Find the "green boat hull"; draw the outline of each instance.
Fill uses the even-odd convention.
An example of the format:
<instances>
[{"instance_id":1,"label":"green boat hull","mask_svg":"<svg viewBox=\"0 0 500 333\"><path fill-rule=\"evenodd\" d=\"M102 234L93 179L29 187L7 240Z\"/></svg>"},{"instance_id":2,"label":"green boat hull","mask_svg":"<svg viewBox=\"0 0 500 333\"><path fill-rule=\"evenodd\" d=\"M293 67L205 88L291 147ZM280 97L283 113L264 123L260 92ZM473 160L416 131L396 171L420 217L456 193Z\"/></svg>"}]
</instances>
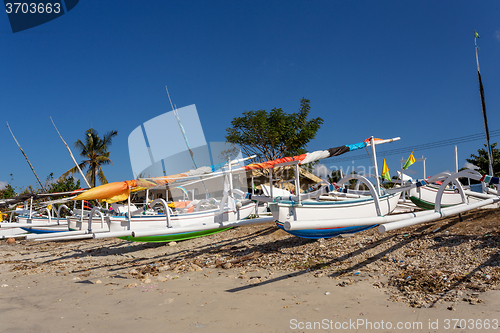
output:
<instances>
[{"instance_id":1,"label":"green boat hull","mask_svg":"<svg viewBox=\"0 0 500 333\"><path fill-rule=\"evenodd\" d=\"M199 231L180 233L163 235L159 235L139 237L125 236L127 237L118 237L118 238L129 241L138 242L152 242L150 243L159 242L164 242L179 241L210 235L221 232L232 228L222 228L220 229L214 229Z\"/></svg>"},{"instance_id":2,"label":"green boat hull","mask_svg":"<svg viewBox=\"0 0 500 333\"><path fill-rule=\"evenodd\" d=\"M435 207L434 203L433 203L419 199L419 198L412 196L411 195L410 199L416 206L426 210L434 210L435 208ZM443 205L440 207L444 208L454 206L452 205Z\"/></svg>"}]
</instances>

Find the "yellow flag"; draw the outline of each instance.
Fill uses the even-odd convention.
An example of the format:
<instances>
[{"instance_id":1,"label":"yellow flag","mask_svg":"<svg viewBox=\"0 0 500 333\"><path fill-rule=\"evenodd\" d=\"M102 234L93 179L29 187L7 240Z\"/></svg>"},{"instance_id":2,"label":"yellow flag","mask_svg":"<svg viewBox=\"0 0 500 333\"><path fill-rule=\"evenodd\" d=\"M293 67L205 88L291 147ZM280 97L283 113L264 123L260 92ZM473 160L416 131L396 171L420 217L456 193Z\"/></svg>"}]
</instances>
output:
<instances>
[{"instance_id":1,"label":"yellow flag","mask_svg":"<svg viewBox=\"0 0 500 333\"><path fill-rule=\"evenodd\" d=\"M391 181L389 170L388 166L387 166L385 158L383 160L382 178L383 179L387 179L385 180Z\"/></svg>"},{"instance_id":2,"label":"yellow flag","mask_svg":"<svg viewBox=\"0 0 500 333\"><path fill-rule=\"evenodd\" d=\"M405 170L410 166L415 163L415 159L413 155L414 149L405 163L403 167L403 170Z\"/></svg>"}]
</instances>

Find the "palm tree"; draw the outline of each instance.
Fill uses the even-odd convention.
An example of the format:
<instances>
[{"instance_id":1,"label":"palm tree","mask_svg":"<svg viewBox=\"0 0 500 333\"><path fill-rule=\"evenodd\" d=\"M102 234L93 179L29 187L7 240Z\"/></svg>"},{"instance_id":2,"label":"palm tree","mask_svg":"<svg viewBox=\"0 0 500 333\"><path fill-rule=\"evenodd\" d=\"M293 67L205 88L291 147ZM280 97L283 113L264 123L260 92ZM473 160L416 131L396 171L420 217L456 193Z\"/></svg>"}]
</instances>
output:
<instances>
[{"instance_id":1,"label":"palm tree","mask_svg":"<svg viewBox=\"0 0 500 333\"><path fill-rule=\"evenodd\" d=\"M97 177L102 185L108 183L106 178L100 166L112 163L109 157L110 153L108 149L112 142L112 138L117 135L117 131L115 130L107 132L102 139L98 136L98 132L92 128L91 128L86 131L85 144L81 140L77 140L74 145L76 149L80 151L80 156L87 158L78 165L82 170L87 168L86 177L89 181L92 187L96 187L96 179ZM62 175L59 179L63 179L70 175L78 172L78 168L75 166Z\"/></svg>"}]
</instances>

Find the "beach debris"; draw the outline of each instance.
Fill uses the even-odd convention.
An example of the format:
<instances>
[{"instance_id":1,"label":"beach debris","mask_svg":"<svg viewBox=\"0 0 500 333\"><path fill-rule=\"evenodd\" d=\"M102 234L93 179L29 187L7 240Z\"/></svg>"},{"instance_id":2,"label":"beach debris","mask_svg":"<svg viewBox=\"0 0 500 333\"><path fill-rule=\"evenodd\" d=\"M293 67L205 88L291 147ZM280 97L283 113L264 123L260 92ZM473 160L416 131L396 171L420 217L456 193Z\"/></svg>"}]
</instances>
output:
<instances>
[{"instance_id":1,"label":"beach debris","mask_svg":"<svg viewBox=\"0 0 500 333\"><path fill-rule=\"evenodd\" d=\"M355 280L350 279L346 281L347 280L345 280L337 284L337 286L344 287L351 285L354 281Z\"/></svg>"},{"instance_id":2,"label":"beach debris","mask_svg":"<svg viewBox=\"0 0 500 333\"><path fill-rule=\"evenodd\" d=\"M167 265L161 265L163 266L158 266L157 268L159 273L160 271L160 273L163 272L168 271L170 267Z\"/></svg>"},{"instance_id":3,"label":"beach debris","mask_svg":"<svg viewBox=\"0 0 500 333\"><path fill-rule=\"evenodd\" d=\"M156 280L160 282L165 282L170 280L172 279L168 277L170 276L160 276L160 275L156 277Z\"/></svg>"},{"instance_id":4,"label":"beach debris","mask_svg":"<svg viewBox=\"0 0 500 333\"><path fill-rule=\"evenodd\" d=\"M15 244L16 243L15 238L11 238L13 237L9 238L8 237L7 242L9 244Z\"/></svg>"},{"instance_id":5,"label":"beach debris","mask_svg":"<svg viewBox=\"0 0 500 333\"><path fill-rule=\"evenodd\" d=\"M203 269L199 266L198 265L193 263L188 270L189 271L202 271Z\"/></svg>"},{"instance_id":6,"label":"beach debris","mask_svg":"<svg viewBox=\"0 0 500 333\"><path fill-rule=\"evenodd\" d=\"M200 327L201 328L205 327L206 326L197 323L195 324L190 324L190 326Z\"/></svg>"},{"instance_id":7,"label":"beach debris","mask_svg":"<svg viewBox=\"0 0 500 333\"><path fill-rule=\"evenodd\" d=\"M153 285L149 286L142 285L141 287L143 288L142 292L148 292L152 290L157 287L157 285Z\"/></svg>"},{"instance_id":8,"label":"beach debris","mask_svg":"<svg viewBox=\"0 0 500 333\"><path fill-rule=\"evenodd\" d=\"M6 284L2 284L0 287L4 288L9 286Z\"/></svg>"},{"instance_id":9,"label":"beach debris","mask_svg":"<svg viewBox=\"0 0 500 333\"><path fill-rule=\"evenodd\" d=\"M470 297L465 297L464 296L463 301L467 302L472 305L477 305L475 304L483 303L484 301L480 299L475 297L469 296Z\"/></svg>"},{"instance_id":10,"label":"beach debris","mask_svg":"<svg viewBox=\"0 0 500 333\"><path fill-rule=\"evenodd\" d=\"M162 305L170 304L174 302L174 298L167 298L169 299L165 299L162 303L158 304L161 306Z\"/></svg>"}]
</instances>

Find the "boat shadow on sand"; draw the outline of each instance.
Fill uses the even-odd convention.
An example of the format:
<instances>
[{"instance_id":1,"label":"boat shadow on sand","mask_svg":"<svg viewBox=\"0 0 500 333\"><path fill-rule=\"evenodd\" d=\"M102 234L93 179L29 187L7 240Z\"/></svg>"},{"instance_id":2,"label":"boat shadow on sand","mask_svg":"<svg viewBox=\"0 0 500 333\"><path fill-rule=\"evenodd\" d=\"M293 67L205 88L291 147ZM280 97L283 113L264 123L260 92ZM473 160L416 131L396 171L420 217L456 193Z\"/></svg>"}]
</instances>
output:
<instances>
[{"instance_id":1,"label":"boat shadow on sand","mask_svg":"<svg viewBox=\"0 0 500 333\"><path fill-rule=\"evenodd\" d=\"M389 235L354 251L350 252L338 257L334 258L329 261L314 265L302 270L264 281L254 284L226 290L228 292L237 292L254 288L263 285L278 282L309 273L315 270L321 269L339 262L351 259L383 244L396 237L396 235ZM373 263L382 258L387 254L392 252L412 242L416 238L410 237L412 238L407 238L400 242L372 256L367 259L341 271L329 274L330 278L339 277L356 271L364 267L369 264ZM415 232L421 232L430 227L428 225L420 228Z\"/></svg>"},{"instance_id":2,"label":"boat shadow on sand","mask_svg":"<svg viewBox=\"0 0 500 333\"><path fill-rule=\"evenodd\" d=\"M230 239L220 241L215 245L212 243L201 245L195 248L189 248L169 253L162 252L153 256L133 257L134 254L145 250L156 249L160 250L169 246L169 243L162 242L156 243L148 243L130 242L118 240L113 244L109 244L104 250L101 246L88 249L80 250L67 256L62 256L54 259L48 260L44 263L48 263L65 259L70 259L81 258L90 255L94 257L106 257L112 255L117 255L124 256L123 259L127 260L127 265L126 269L143 266L157 262L175 258L176 261L189 260L205 254L213 254L216 252L225 252L221 247L225 248L229 246L238 247L239 244L244 243L256 237L266 236L275 232L277 229L273 227L269 227L252 233ZM125 269L122 265L123 261L115 264L106 265L109 271L119 271ZM102 266L96 266L89 269L96 269L103 268ZM70 243L75 241L67 240L62 242ZM80 272L79 270L73 270L74 274ZM182 241L185 242L193 241L193 239ZM47 257L53 257L48 254Z\"/></svg>"},{"instance_id":3,"label":"boat shadow on sand","mask_svg":"<svg viewBox=\"0 0 500 333\"><path fill-rule=\"evenodd\" d=\"M463 244L471 242L471 251L489 248L493 251L500 239L497 230L483 234L490 228L473 230L467 234L457 233L457 228L467 228L466 222L462 224L458 216L438 224L426 224L405 234L400 232L391 232L381 239L366 242L363 246L337 255L323 251L334 249L337 239L346 246L348 238L343 241L337 238L325 240L326 247L321 245L321 241L294 237L287 234L273 226L265 225L257 230L249 230L244 227L229 230L214 237L210 236L180 242L172 248L168 243L140 243L117 240L108 240L104 243L94 243L90 240L82 242L68 241L61 242L74 246L71 253L54 258L53 254L41 255L51 257L39 264L57 263L65 259L77 259L89 256L96 257L119 256L115 262L95 262L90 266L74 269L71 273L82 273L105 268L109 273L126 278L132 268L138 269L166 265L170 267L166 272L180 273L172 268L180 264L198 263L203 269L252 267L268 257L279 256L291 251L291 256L296 262L294 268L299 270L276 277L270 276L260 281L225 291L232 293L248 290L272 283L280 283L285 280L309 273L319 272L332 278L356 278L357 271L370 271L369 265L397 256L397 251L403 248L418 251L422 251L414 242L424 237L433 241L427 249L446 253ZM444 291L461 288L465 285L471 286L470 280L485 267L498 267L500 259L496 251L490 255L475 263L459 277L448 283ZM314 259L301 266L300 259L308 256L307 247L314 248ZM219 257L224 259L203 264L200 260ZM444 296L440 296L432 303L434 304ZM228 267L224 267L224 263L233 263ZM364 238L366 232L358 234ZM404 266L395 261L396 266ZM335 272L330 269L338 267ZM265 265L258 268L266 269ZM75 245L82 248L77 250ZM479 235L478 230L484 232ZM447 231L452 228L452 232Z\"/></svg>"},{"instance_id":4,"label":"boat shadow on sand","mask_svg":"<svg viewBox=\"0 0 500 333\"><path fill-rule=\"evenodd\" d=\"M401 235L397 234L390 235L370 243L363 247L335 258L308 267L299 271L287 274L256 283L247 285L241 287L225 290L232 293L257 288L263 285L275 283L280 283L285 280L292 278L318 270L318 271L344 261L348 261L392 240L398 240L395 244L372 255L363 260L348 267L326 275L332 278L351 277L358 271L365 268L369 265L388 257L397 250L402 248L411 246L411 244L425 235L430 236L436 231L434 223L429 225L424 225L413 231L411 235L400 238ZM485 291L483 287L471 282L472 278L479 273L486 267L498 267L500 262L499 256L496 251L488 258L482 262L477 262L471 270L456 278L442 285L440 290L436 289L436 293L440 295L431 303L431 307L445 297L447 291L463 288L465 286L469 289L480 291ZM496 233L491 233L484 236L472 235L455 235L439 236L433 237L435 244L429 247L429 249L438 250L441 248L446 251L450 251L450 247L458 246L464 243L468 243L474 240L481 240L470 250L480 250L486 248L490 248L500 242L500 236ZM445 232L456 225L460 222L460 218L457 217L439 228L440 232Z\"/></svg>"}]
</instances>

